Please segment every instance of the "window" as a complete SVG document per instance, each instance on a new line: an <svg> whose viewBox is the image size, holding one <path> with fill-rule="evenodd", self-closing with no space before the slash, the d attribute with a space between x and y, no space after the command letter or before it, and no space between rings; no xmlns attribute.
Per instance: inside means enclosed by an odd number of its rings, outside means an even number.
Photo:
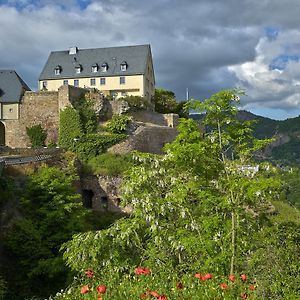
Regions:
<svg viewBox="0 0 300 300"><path fill-rule="evenodd" d="M100 85L105 85L106 83L106 79L104 78L100 78Z"/></svg>
<svg viewBox="0 0 300 300"><path fill-rule="evenodd" d="M125 84L125 77L123 76L121 77L120 78L120 84Z"/></svg>
<svg viewBox="0 0 300 300"><path fill-rule="evenodd" d="M92 78L91 80L90 78L90 84L91 86L95 86L96 84L96 79Z"/></svg>
<svg viewBox="0 0 300 300"><path fill-rule="evenodd" d="M79 80L74 80L74 86L77 87L79 86Z"/></svg>
<svg viewBox="0 0 300 300"><path fill-rule="evenodd" d="M127 66L128 66L126 61L123 61L120 66L121 71L126 71L127 70Z"/></svg>
<svg viewBox="0 0 300 300"><path fill-rule="evenodd" d="M108 68L108 64L107 63L103 63L101 66L101 72L107 72Z"/></svg>
<svg viewBox="0 0 300 300"><path fill-rule="evenodd" d="M127 95L128 94L124 91L122 91L121 94L122 97L126 97Z"/></svg>
<svg viewBox="0 0 300 300"><path fill-rule="evenodd" d="M77 74L81 73L82 69L82 66L79 64L75 66L75 71Z"/></svg>
<svg viewBox="0 0 300 300"><path fill-rule="evenodd" d="M68 85L68 80L63 80L63 85Z"/></svg>
<svg viewBox="0 0 300 300"><path fill-rule="evenodd" d="M60 67L59 65L55 67L54 71L55 75L60 75L61 73L61 69L62 71L61 65Z"/></svg>
<svg viewBox="0 0 300 300"><path fill-rule="evenodd" d="M42 84L42 89L47 89L47 81L43 81Z"/></svg>
<svg viewBox="0 0 300 300"><path fill-rule="evenodd" d="M93 64L91 69L93 73L94 73L98 72L98 64L94 64L94 66Z"/></svg>

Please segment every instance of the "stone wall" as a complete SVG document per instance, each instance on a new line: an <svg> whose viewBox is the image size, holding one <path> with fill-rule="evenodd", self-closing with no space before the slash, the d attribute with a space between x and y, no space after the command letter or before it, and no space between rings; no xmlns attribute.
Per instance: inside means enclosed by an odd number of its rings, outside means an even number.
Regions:
<svg viewBox="0 0 300 300"><path fill-rule="evenodd" d="M130 114L134 119L135 121L140 122L149 123L161 126L176 127L178 124L179 119L178 115L173 113L167 114L161 114L156 112L145 110L140 110L138 111L130 112Z"/></svg>
<svg viewBox="0 0 300 300"><path fill-rule="evenodd" d="M30 141L26 132L26 127L29 127L40 124L47 132L46 144L53 143L57 143L58 138L59 120L59 111L65 107L71 104L72 100L73 100L88 92L88 90L74 87L72 86L63 86L57 91L51 91L53 92L45 91L33 92L29 91L25 92L19 107L19 120L3 120L2 122L5 127L5 140L7 146L17 148L30 147Z"/></svg>
<svg viewBox="0 0 300 300"><path fill-rule="evenodd" d="M123 212L127 212L129 210L119 207L120 197L120 192L119 190L122 179L120 177L116 177L100 176L92 175L90 176L85 176L81 178L81 193L83 197L83 201L85 202L85 194L88 194L91 199L91 205L90 205L93 210L100 211Z"/></svg>
<svg viewBox="0 0 300 300"><path fill-rule="evenodd" d="M42 91L38 92L25 92L20 105L19 120L6 120L5 122L6 145L13 147L23 147L30 146L30 141L26 133L26 127L29 127L40 124L47 132L47 143L57 141L58 133L59 116L58 111L58 92L49 92Z"/></svg>
<svg viewBox="0 0 300 300"><path fill-rule="evenodd" d="M132 136L131 136L125 141L115 145L108 149L108 152L119 154L124 154L129 153L134 150L137 150L142 152L159 154L163 154L163 147L166 143L170 143L174 140L178 133L176 128L164 126L147 126L143 125L139 126Z"/></svg>

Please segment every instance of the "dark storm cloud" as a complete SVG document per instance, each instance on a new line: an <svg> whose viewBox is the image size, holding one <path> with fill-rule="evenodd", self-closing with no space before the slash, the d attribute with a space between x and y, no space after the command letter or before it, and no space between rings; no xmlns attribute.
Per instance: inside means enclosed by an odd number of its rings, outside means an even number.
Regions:
<svg viewBox="0 0 300 300"><path fill-rule="evenodd" d="M285 59L285 55L300 55L299 22L300 1L290 0L285 1L277 0L186 0L159 0L155 1L135 0L105 0L101 1L79 0L69 0L65 1L49 0L34 1L26 0L6 0L0 6L0 39L6 43L0 43L0 68L12 68L17 70L31 86L35 89L38 76L51 50L62 50L74 45L86 48L150 43L153 54L157 86L172 90L176 93L178 99L185 99L185 88L189 88L191 96L198 99L206 97L222 88L228 88L240 85L246 87L250 96L243 100L247 108L256 106L287 109L299 107L298 94L299 79L298 62L289 60L284 63L284 69L280 72L271 68L272 61L278 57Z"/></svg>

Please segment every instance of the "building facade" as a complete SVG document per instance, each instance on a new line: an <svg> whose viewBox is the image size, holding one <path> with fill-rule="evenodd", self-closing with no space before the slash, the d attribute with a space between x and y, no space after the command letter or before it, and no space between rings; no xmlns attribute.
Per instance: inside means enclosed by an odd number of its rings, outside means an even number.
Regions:
<svg viewBox="0 0 300 300"><path fill-rule="evenodd" d="M65 85L70 85L82 88L95 88L101 91L105 96L109 95L115 98L119 98L129 95L145 97L150 102L154 94L155 86L155 81L151 50L150 45L140 45L138 46L132 46L90 49L79 49L75 47L70 48L69 51L57 51L51 52L47 61L39 78L39 90L57 91L60 86Z"/></svg>
<svg viewBox="0 0 300 300"><path fill-rule="evenodd" d="M20 112L20 104L22 97L26 91L30 91L30 89L27 85L19 76L14 70L0 70L0 146L5 145L6 136L5 125L6 123L12 120L18 120Z"/></svg>

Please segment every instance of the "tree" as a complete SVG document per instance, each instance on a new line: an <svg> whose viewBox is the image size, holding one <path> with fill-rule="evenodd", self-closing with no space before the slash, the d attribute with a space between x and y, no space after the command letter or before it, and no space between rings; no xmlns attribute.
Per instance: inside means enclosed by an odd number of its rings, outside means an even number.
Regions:
<svg viewBox="0 0 300 300"><path fill-rule="evenodd" d="M162 89L155 89L154 100L155 107L155 111L159 112L160 113L168 113L173 112L176 110L177 104L175 96L175 94L171 91L166 90Z"/></svg>
<svg viewBox="0 0 300 300"><path fill-rule="evenodd" d="M80 195L76 193L73 185L77 177L65 170L61 170L54 167L43 167L31 176L20 202L23 218L15 223L7 235L4 241L7 253L14 263L11 267L11 272L7 274L8 278L8 298L15 299L23 299L33 295L44 297L64 286L68 279L69 270L64 266L62 259L62 255L59 253L60 245L70 239L74 233L78 232L83 230L83 222L86 211L82 206L80 199Z"/></svg>
<svg viewBox="0 0 300 300"><path fill-rule="evenodd" d="M264 222L268 201L276 196L276 192L282 185L274 176L276 168L259 166L251 160L252 152L269 142L253 139L248 123L240 123L235 117L239 91L230 90L221 92L202 102L196 101L189 102L189 108L206 112L205 123L211 130L205 133L200 131L196 123L191 120L182 120L178 128L179 133L174 142L166 146L166 152L163 156L139 153L135 154L136 164L125 177L122 196L123 204L132 207L131 217L120 219L107 230L78 234L63 246L64 256L68 265L80 274L84 274L85 270L92 269L97 276L89 282L94 285L100 280L110 285L109 297L116 299L130 299L139 297L142 287L147 290L155 288L161 291L168 291L169 298L176 299L181 295L173 287L178 280L194 288L184 290L186 299L205 299L216 299L225 296L218 289L194 283L191 278L195 274L201 278L200 274L213 272L217 278L246 271L247 265L247 254L254 250L256 243L252 232L258 231ZM145 266L144 272L149 273L148 268L153 271L153 276L139 281L132 278L133 270L138 266ZM78 286L88 281L80 277L63 296L68 298L68 292L74 300L79 299ZM234 297L241 296L238 287L233 287L230 295Z"/></svg>

